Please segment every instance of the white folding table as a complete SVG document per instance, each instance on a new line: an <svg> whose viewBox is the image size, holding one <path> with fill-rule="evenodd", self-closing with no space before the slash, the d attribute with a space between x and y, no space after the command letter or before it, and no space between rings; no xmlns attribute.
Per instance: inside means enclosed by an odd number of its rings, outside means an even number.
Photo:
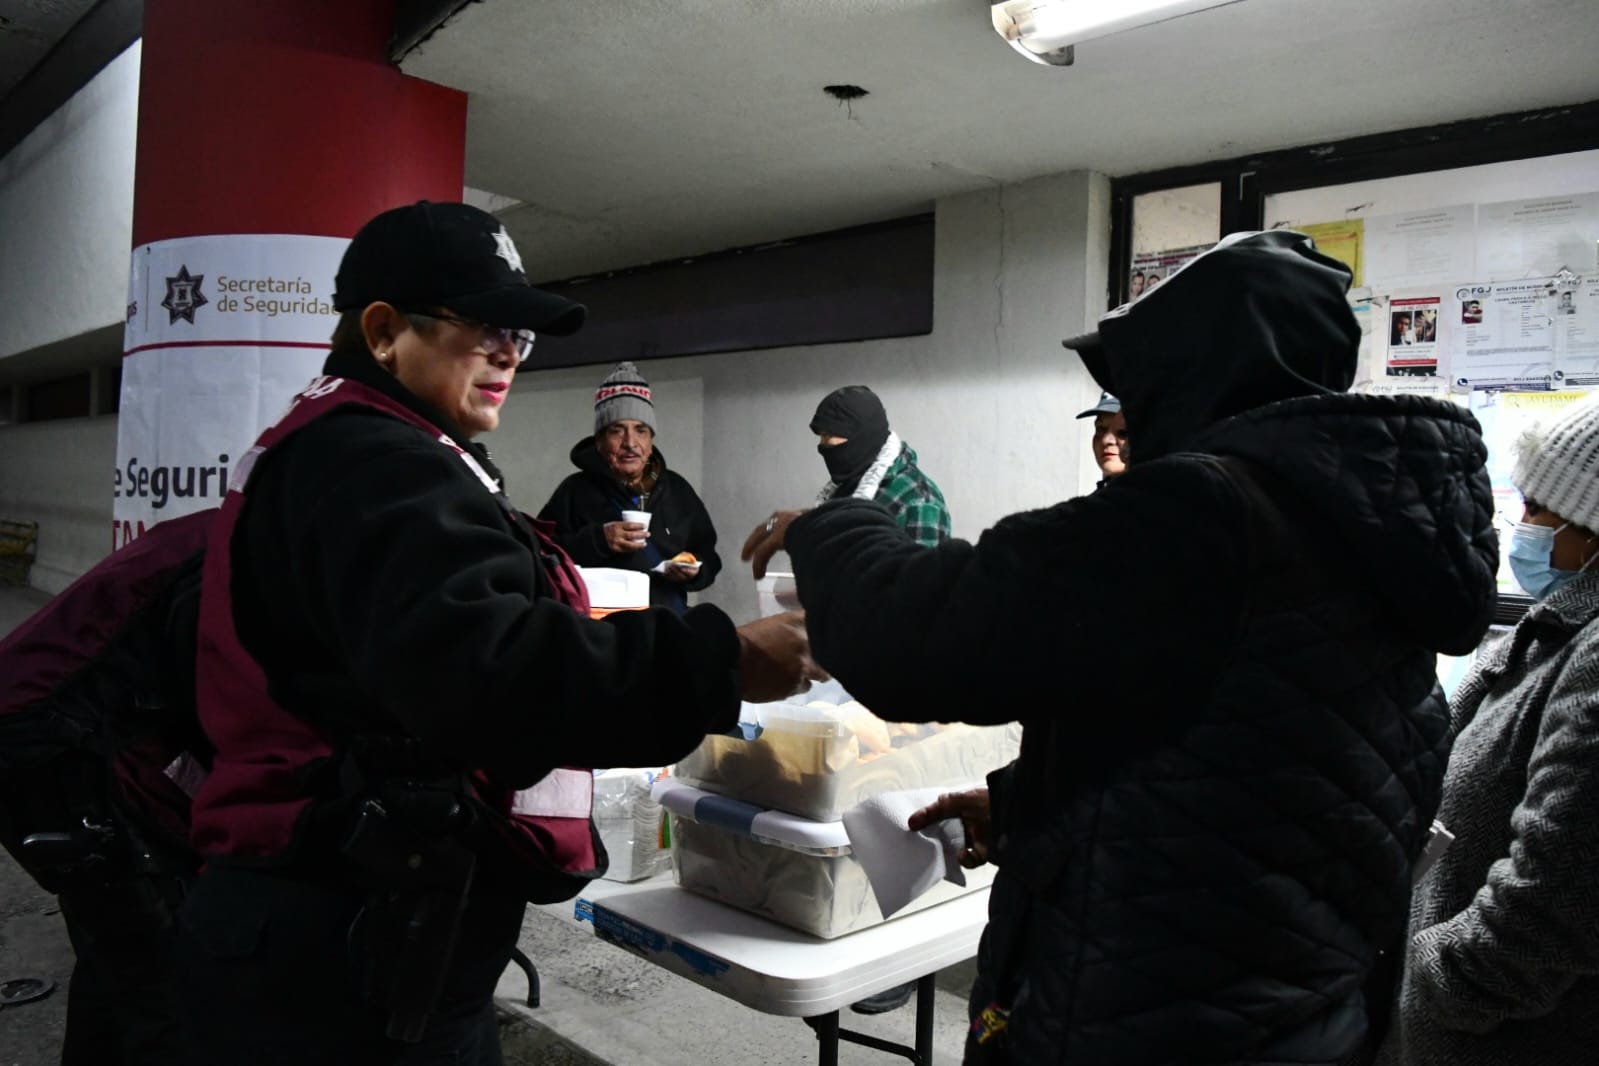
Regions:
<svg viewBox="0 0 1599 1066"><path fill-rule="evenodd" d="M924 1066L932 1065L935 972L974 956L987 918L987 888L830 941L818 939L676 887L665 877L629 885L595 881L575 902L572 918L591 923L596 934L650 962L763 1013L804 1018L818 1034L820 1066L836 1066L840 1039L898 1054ZM839 1028L839 1013L842 1007L906 982L917 981L915 1046L908 1047Z"/></svg>

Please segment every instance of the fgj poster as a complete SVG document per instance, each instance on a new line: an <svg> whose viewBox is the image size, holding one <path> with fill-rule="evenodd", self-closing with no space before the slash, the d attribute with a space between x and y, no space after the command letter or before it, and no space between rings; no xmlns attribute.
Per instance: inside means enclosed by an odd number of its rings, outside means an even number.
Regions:
<svg viewBox="0 0 1599 1066"><path fill-rule="evenodd" d="M1545 277L1506 282L1482 283L1457 287L1449 304L1448 360L1455 383L1461 388L1543 390L1561 388L1564 377L1555 360L1557 279Z"/></svg>

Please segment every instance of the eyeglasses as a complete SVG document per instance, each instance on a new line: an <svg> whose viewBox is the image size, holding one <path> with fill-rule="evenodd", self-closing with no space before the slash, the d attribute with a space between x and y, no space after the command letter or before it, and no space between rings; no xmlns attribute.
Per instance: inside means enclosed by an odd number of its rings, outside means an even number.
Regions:
<svg viewBox="0 0 1599 1066"><path fill-rule="evenodd" d="M427 312L405 311L410 316L438 321L448 322L470 331L475 329L479 334L478 346L489 355L504 351L515 355L519 364L524 363L530 355L536 339L536 334L533 330L502 327L460 317L444 312L431 311Z"/></svg>

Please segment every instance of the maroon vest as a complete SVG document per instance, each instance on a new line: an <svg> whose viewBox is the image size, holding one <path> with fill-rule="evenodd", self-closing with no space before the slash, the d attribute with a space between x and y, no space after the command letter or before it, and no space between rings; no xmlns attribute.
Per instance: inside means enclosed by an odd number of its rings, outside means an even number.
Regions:
<svg viewBox="0 0 1599 1066"><path fill-rule="evenodd" d="M196 666L197 700L201 724L216 747L212 768L194 797L192 843L203 855L269 862L292 853L310 807L319 797L312 785L318 764L342 757L349 740L282 708L270 697L266 673L237 637L232 597L231 547L253 470L262 455L311 422L352 404L371 409L417 426L458 455L488 491L500 501L513 525L522 521L545 560L542 566L558 600L586 616L590 607L581 577L565 553L550 539L546 523L534 523L510 507L499 486L473 456L427 419L378 391L349 379L322 376L312 381L278 422L266 430L238 464L216 522L211 526L203 574ZM496 840L523 871L530 895L564 899L603 870L604 854L591 824L592 776L588 769L557 769L522 793L493 787L481 773L472 778L479 810L486 813Z"/></svg>

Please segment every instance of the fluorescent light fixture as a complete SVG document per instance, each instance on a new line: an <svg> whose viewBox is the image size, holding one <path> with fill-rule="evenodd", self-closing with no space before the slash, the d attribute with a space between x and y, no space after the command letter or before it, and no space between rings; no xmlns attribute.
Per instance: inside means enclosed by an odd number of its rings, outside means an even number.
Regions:
<svg viewBox="0 0 1599 1066"><path fill-rule="evenodd" d="M1240 0L1003 0L990 5L994 30L1024 56L1035 62L1051 65L1071 65L1074 44L1236 2Z"/></svg>

